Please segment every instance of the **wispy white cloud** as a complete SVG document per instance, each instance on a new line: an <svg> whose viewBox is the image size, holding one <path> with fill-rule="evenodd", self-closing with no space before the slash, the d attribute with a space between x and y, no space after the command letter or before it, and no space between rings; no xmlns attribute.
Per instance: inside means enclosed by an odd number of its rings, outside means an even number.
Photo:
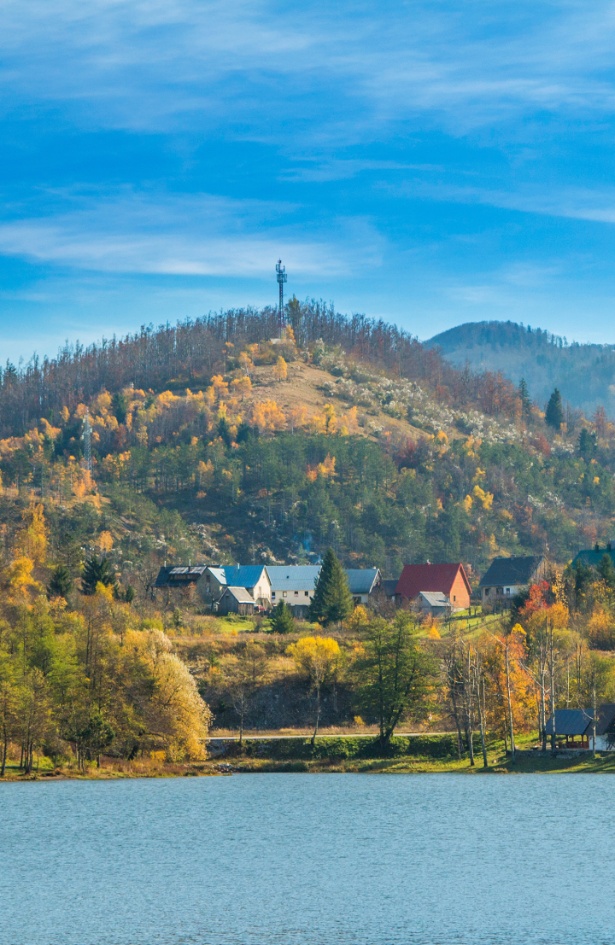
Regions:
<svg viewBox="0 0 615 945"><path fill-rule="evenodd" d="M337 4L291 2L283 5L273 0L91 0L87 3L3 0L0 42L4 86L11 89L11 99L4 98L4 109L24 101L65 102L76 110L79 120L106 126L136 128L206 127L218 121L246 133L265 133L261 119L268 112L275 126L281 116L287 122L313 120L312 134L333 126L351 131L344 120L351 109L354 131L429 113L434 121L465 129L535 111L610 111L615 109L612 51L615 40L615 4L611 1L537 3L471 0L464 4L419 2L376 6L342 0Z"/></svg>
<svg viewBox="0 0 615 945"><path fill-rule="evenodd" d="M316 230L311 233L289 219L295 208L273 203L227 200L216 196L198 195L189 198L164 195L143 195L123 191L102 196L66 195L67 208L52 215L0 221L0 255L19 257L39 262L107 273L243 278L261 276L269 271L280 254L298 276L318 275L324 279L350 274L367 266L379 266L384 248L383 241L368 221L342 219L329 226L326 236Z"/></svg>

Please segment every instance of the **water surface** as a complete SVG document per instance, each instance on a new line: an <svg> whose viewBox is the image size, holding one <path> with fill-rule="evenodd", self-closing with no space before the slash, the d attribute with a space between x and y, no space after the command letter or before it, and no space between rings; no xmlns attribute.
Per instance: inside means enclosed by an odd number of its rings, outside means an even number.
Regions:
<svg viewBox="0 0 615 945"><path fill-rule="evenodd" d="M614 778L608 775L411 776L259 774L197 779L0 784L0 945L514 945L615 945L615 909L611 873L615 829Z"/></svg>

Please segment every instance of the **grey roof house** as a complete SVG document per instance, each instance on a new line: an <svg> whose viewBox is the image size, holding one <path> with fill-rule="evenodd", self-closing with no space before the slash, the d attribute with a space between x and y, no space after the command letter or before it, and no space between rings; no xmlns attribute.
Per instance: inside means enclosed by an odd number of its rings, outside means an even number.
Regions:
<svg viewBox="0 0 615 945"><path fill-rule="evenodd" d="M251 594L243 587L232 586L228 585L225 589L220 599L215 606L218 613L225 615L232 613L236 613L240 615L253 615L255 608L255 602Z"/></svg>
<svg viewBox="0 0 615 945"><path fill-rule="evenodd" d="M297 616L305 616L312 599L315 588L320 572L320 565L301 565L285 566L267 565L267 571L271 584L271 602L273 606L277 605L281 600L285 601L295 612Z"/></svg>
<svg viewBox="0 0 615 945"><path fill-rule="evenodd" d="M483 604L504 604L512 599L531 585L545 578L546 570L546 562L544 556L514 556L510 557L498 557L494 559L480 582L479 587L481 598Z"/></svg>
<svg viewBox="0 0 615 945"><path fill-rule="evenodd" d="M546 733L549 737L555 734L561 747L571 749L588 750L593 748L593 709L588 707L583 709L557 709L552 717L546 722ZM596 751L614 750L615 746L615 704L603 704L598 707L598 715L596 725Z"/></svg>
<svg viewBox="0 0 615 945"><path fill-rule="evenodd" d="M436 618L441 617L445 617L451 614L452 610L450 599L443 592L438 592L420 591L416 602L416 607L424 614Z"/></svg>
<svg viewBox="0 0 615 945"><path fill-rule="evenodd" d="M367 604L370 596L374 592L381 582L381 574L378 568L372 568L368 569L346 569L346 574L348 578L349 588L356 604Z"/></svg>

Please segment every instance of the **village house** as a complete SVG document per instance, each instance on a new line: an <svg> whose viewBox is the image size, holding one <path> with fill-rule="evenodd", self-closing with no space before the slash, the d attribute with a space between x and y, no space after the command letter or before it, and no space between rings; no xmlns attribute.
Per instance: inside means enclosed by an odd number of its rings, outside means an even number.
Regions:
<svg viewBox="0 0 615 945"><path fill-rule="evenodd" d="M367 605L371 597L377 590L381 582L381 574L379 568L370 568L368 569L346 569L350 592L353 597L355 605Z"/></svg>
<svg viewBox="0 0 615 945"><path fill-rule="evenodd" d="M283 601L291 607L295 616L301 618L306 617L320 572L320 565L309 565L277 566L267 565L267 571L271 586L271 603L273 607Z"/></svg>
<svg viewBox="0 0 615 945"><path fill-rule="evenodd" d="M253 615L255 611L255 602L249 591L242 587L227 586L224 590L218 602L214 605L216 612L222 615L226 615L233 613L244 616Z"/></svg>
<svg viewBox="0 0 615 945"><path fill-rule="evenodd" d="M221 600L223 594L227 587L242 588L248 591L256 605L267 609L271 604L271 582L266 568L261 565L238 565L232 566L216 566L206 567L197 585L200 594L205 603L211 606Z"/></svg>
<svg viewBox="0 0 615 945"><path fill-rule="evenodd" d="M593 739L593 708L583 709L557 709L546 725L546 733L549 738L555 734L557 747L569 750L594 750ZM596 724L596 751L610 751L615 749L615 704L604 704L598 707L598 714Z"/></svg>
<svg viewBox="0 0 615 945"><path fill-rule="evenodd" d="M615 550L612 546L612 542L607 542L606 546L602 549L597 542L593 549L585 549L578 552L572 562L572 568L578 564L582 564L596 569L600 564L606 555L615 566Z"/></svg>
<svg viewBox="0 0 615 945"><path fill-rule="evenodd" d="M396 587L395 598L398 604L411 603L419 607L419 596L425 592L441 594L448 602L451 612L468 609L470 605L471 589L464 567L461 563L454 563L432 564L428 562L424 564L405 565Z"/></svg>
<svg viewBox="0 0 615 945"><path fill-rule="evenodd" d="M539 582L546 577L546 562L544 556L513 556L494 558L479 585L482 604L492 606L506 606L517 595L527 590L531 585Z"/></svg>
<svg viewBox="0 0 615 945"><path fill-rule="evenodd" d="M174 597L191 601L195 594L197 585L206 569L206 565L200 565L194 566L190 565L166 566L160 568L153 586L153 591L164 591L168 602L172 592Z"/></svg>
<svg viewBox="0 0 615 945"><path fill-rule="evenodd" d="M416 600L417 609L425 616L429 616L433 618L447 618L451 613L451 604L449 598L444 594L440 592L421 591Z"/></svg>
<svg viewBox="0 0 615 945"><path fill-rule="evenodd" d="M306 565L274 566L268 565L267 570L271 583L271 602L273 607L282 600L290 606L297 617L306 617L321 570L321 565ZM369 569L346 569L350 592L356 604L366 605L380 584L381 576L378 567Z"/></svg>

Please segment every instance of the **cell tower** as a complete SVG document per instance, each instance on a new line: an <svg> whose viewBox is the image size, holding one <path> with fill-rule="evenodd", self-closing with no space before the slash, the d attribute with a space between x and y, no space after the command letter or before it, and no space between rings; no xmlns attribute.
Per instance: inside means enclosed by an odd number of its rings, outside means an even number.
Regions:
<svg viewBox="0 0 615 945"><path fill-rule="evenodd" d="M91 450L92 430L89 415L89 411L86 407L86 411L83 423L83 431L82 436L84 443L84 453L86 470L91 473L92 469L92 454Z"/></svg>
<svg viewBox="0 0 615 945"><path fill-rule="evenodd" d="M281 259L279 259L276 266L276 275L279 288L279 315L280 337L282 337L285 322L284 313L284 285L287 281L287 276L285 266L282 265Z"/></svg>

